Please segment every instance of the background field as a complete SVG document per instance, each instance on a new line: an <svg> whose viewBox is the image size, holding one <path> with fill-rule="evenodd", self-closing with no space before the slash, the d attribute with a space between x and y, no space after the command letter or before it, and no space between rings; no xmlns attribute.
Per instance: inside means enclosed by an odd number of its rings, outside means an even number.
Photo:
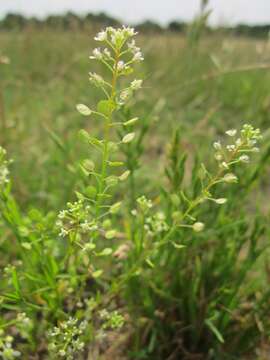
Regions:
<svg viewBox="0 0 270 360"><path fill-rule="evenodd" d="M27 207L31 204L36 204L45 209L61 208L71 196L71 190L76 182L76 176L72 170L73 164L83 156L83 150L78 148L77 134L80 127L96 133L99 125L96 121L86 120L76 113L75 106L79 101L94 105L100 95L88 82L88 72L97 68L88 58L94 45L92 41L93 34L85 32L48 31L30 31L0 33L1 52L10 57L10 65L1 67L1 90L3 94L5 121L1 135L2 141L15 161L12 168L16 183L14 188L20 201ZM180 127L183 146L188 152L199 151L203 159L209 153L212 142L221 131L249 122L264 129L268 127L270 115L269 73L270 53L270 43L266 40L257 40L216 34L203 39L193 48L188 39L180 34L165 34L159 35L140 35L138 42L144 50L145 59L140 69L141 76L145 79L144 88L138 96L138 101L133 111L143 115L142 122L147 114L151 122L151 129L145 139L147 158L142 161L143 166L138 176L146 187L148 181L157 179L160 171L167 144L173 129Z"/></svg>

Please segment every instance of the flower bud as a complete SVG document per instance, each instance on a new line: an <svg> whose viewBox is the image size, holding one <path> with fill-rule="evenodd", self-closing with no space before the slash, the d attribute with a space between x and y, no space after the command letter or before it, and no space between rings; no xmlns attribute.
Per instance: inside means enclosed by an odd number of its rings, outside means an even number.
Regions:
<svg viewBox="0 0 270 360"><path fill-rule="evenodd" d="M205 225L204 223L200 222L195 222L192 227L195 232L200 232L204 229Z"/></svg>
<svg viewBox="0 0 270 360"><path fill-rule="evenodd" d="M226 198L221 198L217 199L213 199L214 202L220 205L224 204L228 201L227 200Z"/></svg>
<svg viewBox="0 0 270 360"><path fill-rule="evenodd" d="M82 114L82 115L87 116L91 115L92 112L90 108L87 106L83 104L78 104L76 107L77 111Z"/></svg>

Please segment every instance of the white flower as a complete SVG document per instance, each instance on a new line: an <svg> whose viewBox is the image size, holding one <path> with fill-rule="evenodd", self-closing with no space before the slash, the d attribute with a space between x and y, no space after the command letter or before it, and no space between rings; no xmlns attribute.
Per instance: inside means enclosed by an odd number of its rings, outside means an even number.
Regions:
<svg viewBox="0 0 270 360"><path fill-rule="evenodd" d="M196 232L200 232L205 228L205 224L201 222L195 222L192 226L193 230Z"/></svg>
<svg viewBox="0 0 270 360"><path fill-rule="evenodd" d="M138 33L134 31L136 30L135 29L127 26L127 27L125 26L124 25L122 30L125 36L131 37L136 35Z"/></svg>
<svg viewBox="0 0 270 360"><path fill-rule="evenodd" d="M93 51L93 55L89 57L91 58L89 59L96 59L101 60L103 56L101 51L100 48L95 48Z"/></svg>
<svg viewBox="0 0 270 360"><path fill-rule="evenodd" d="M254 147L250 150L253 152L260 152L260 149L258 147Z"/></svg>
<svg viewBox="0 0 270 360"><path fill-rule="evenodd" d="M132 81L130 85L131 89L135 91L136 90L140 89L142 85L143 81L142 80L138 80L136 79Z"/></svg>
<svg viewBox="0 0 270 360"><path fill-rule="evenodd" d="M106 40L107 38L107 33L106 31L103 31L99 32L96 36L95 38L94 36L94 40L98 41L102 41L101 42Z"/></svg>
<svg viewBox="0 0 270 360"><path fill-rule="evenodd" d="M236 135L237 131L236 129L232 129L227 131L226 132L227 135L232 137Z"/></svg>
<svg viewBox="0 0 270 360"><path fill-rule="evenodd" d="M64 210L63 210L59 212L58 217L60 219L64 219L66 215L66 211Z"/></svg>
<svg viewBox="0 0 270 360"><path fill-rule="evenodd" d="M8 168L4 165L2 166L0 166L0 185L5 185L5 184L9 183L10 179L9 181L9 172Z"/></svg>
<svg viewBox="0 0 270 360"><path fill-rule="evenodd" d="M218 153L215 154L215 158L217 161L221 161L223 158L222 154Z"/></svg>
<svg viewBox="0 0 270 360"><path fill-rule="evenodd" d="M62 237L64 237L68 235L68 231L63 228L60 230L59 236Z"/></svg>
<svg viewBox="0 0 270 360"><path fill-rule="evenodd" d="M228 173L223 177L223 181L227 183L236 183L238 180L237 176L232 173Z"/></svg>
<svg viewBox="0 0 270 360"><path fill-rule="evenodd" d="M228 169L229 167L229 165L225 162L224 161L219 165L224 169Z"/></svg>
<svg viewBox="0 0 270 360"><path fill-rule="evenodd" d="M240 155L239 161L246 163L248 163L250 159L248 155L242 155L241 157Z"/></svg>
<svg viewBox="0 0 270 360"><path fill-rule="evenodd" d="M85 233L90 230L90 225L88 221L86 219L84 222L80 224L80 227L82 231L83 232Z"/></svg>
<svg viewBox="0 0 270 360"><path fill-rule="evenodd" d="M236 141L236 145L239 147L242 143L242 141L239 137Z"/></svg>
<svg viewBox="0 0 270 360"><path fill-rule="evenodd" d="M218 142L214 142L213 145L214 149L219 150L221 150L222 147L220 141L216 141Z"/></svg>
<svg viewBox="0 0 270 360"><path fill-rule="evenodd" d="M90 71L89 76L89 80L94 84L97 86L105 85L103 84L105 83L103 78L99 75L95 73L91 73Z"/></svg>
<svg viewBox="0 0 270 360"><path fill-rule="evenodd" d="M236 146L234 145L227 145L226 147L229 152L231 152L235 150L236 148Z"/></svg>
<svg viewBox="0 0 270 360"><path fill-rule="evenodd" d="M124 102L128 100L131 95L131 93L130 89L123 89L125 90L121 91L120 96L121 101Z"/></svg>
<svg viewBox="0 0 270 360"><path fill-rule="evenodd" d="M112 57L111 56L111 53L106 47L103 52L104 55L108 58Z"/></svg>
<svg viewBox="0 0 270 360"><path fill-rule="evenodd" d="M139 62L144 60L144 58L141 52L142 51L139 51L135 53L133 59L134 62Z"/></svg>
<svg viewBox="0 0 270 360"><path fill-rule="evenodd" d="M140 49L140 48L136 46L135 40L133 39L132 41L127 44L129 49L134 55L141 50Z"/></svg>
<svg viewBox="0 0 270 360"><path fill-rule="evenodd" d="M122 71L125 67L125 64L122 60L118 62L117 65L117 69L118 71Z"/></svg>

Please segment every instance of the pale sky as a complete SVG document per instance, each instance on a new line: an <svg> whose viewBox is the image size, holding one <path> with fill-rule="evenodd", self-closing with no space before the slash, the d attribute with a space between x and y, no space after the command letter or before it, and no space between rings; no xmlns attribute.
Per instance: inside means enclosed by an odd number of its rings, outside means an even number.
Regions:
<svg viewBox="0 0 270 360"><path fill-rule="evenodd" d="M122 20L127 23L137 23L146 19L154 20L163 23L163 24L174 19L190 20L195 15L199 8L200 0L0 0L0 17L3 17L6 13L11 12L21 13L30 16L34 15L42 17L49 14L62 13L68 11L73 11L82 14L89 12L98 12L103 11ZM241 22L250 23L270 23L270 0L210 0L210 7L213 11L210 19L212 24L222 23L223 24L233 24Z"/></svg>

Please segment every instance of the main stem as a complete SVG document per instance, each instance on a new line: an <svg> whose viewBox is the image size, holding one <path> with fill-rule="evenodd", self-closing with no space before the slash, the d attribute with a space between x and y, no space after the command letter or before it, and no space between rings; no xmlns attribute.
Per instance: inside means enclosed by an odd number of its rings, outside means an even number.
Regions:
<svg viewBox="0 0 270 360"><path fill-rule="evenodd" d="M105 191L106 183L107 171L109 156L109 147L110 129L112 122L112 116L113 110L111 110L107 118L105 123L104 136L104 147L102 156L101 177L99 185L98 197L97 204L96 212L97 218L100 213L100 209L103 203L104 189ZM120 50L116 50L115 55L115 63L112 81L111 93L110 97L108 101L114 102L115 98L116 90L116 86L118 74L118 65L120 53Z"/></svg>

